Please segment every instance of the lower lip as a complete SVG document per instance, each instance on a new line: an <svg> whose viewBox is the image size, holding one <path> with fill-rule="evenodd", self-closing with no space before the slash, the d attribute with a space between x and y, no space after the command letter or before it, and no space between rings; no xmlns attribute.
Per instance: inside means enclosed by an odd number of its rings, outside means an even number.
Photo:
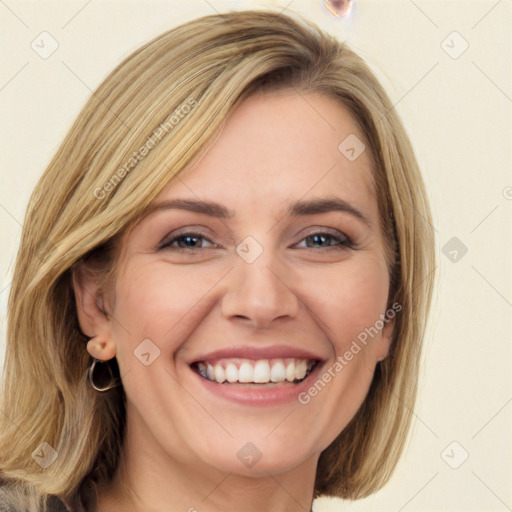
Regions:
<svg viewBox="0 0 512 512"><path fill-rule="evenodd" d="M189 366L190 370L204 387L209 391L219 397L242 404L251 405L277 405L287 403L294 401L298 401L298 395L304 392L313 384L321 370L323 363L319 362L313 370L304 380L297 384L285 383L275 384L271 387L267 387L265 384L252 386L241 384L218 383L207 379L201 376Z"/></svg>

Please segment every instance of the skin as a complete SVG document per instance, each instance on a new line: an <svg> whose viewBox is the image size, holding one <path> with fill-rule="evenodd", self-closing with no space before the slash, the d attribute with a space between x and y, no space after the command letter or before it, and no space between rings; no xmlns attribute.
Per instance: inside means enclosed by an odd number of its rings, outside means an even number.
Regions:
<svg viewBox="0 0 512 512"><path fill-rule="evenodd" d="M373 325L386 310L389 279L368 150L351 162L337 148L350 133L364 141L363 134L344 106L332 98L314 93L281 92L250 97L237 108L206 153L156 198L155 203L174 198L213 200L233 210L234 217L222 220L205 214L176 209L157 211L146 217L122 239L119 270L115 284L115 302L107 300L93 282L78 274L74 280L80 324L85 334L93 337L86 348L92 356L102 360L117 358L127 398L127 431L124 446L124 465L100 494L98 510L103 512L192 510L213 512L246 511L310 511L318 456L346 426L366 396L377 362L388 354L393 324L391 320L306 406L294 400L282 405L250 406L221 399L205 389L186 363L199 354L235 345L268 346L279 344L302 347L323 357L325 370L344 354L361 331ZM348 212L335 211L294 217L284 213L291 202L336 195L365 214L370 226ZM263 253L249 265L234 249L249 235L263 247ZM151 339L161 354L147 367L132 353L144 339ZM249 469L235 455L246 442L253 442L263 457ZM205 230L208 237L173 243L169 248L158 250L159 243L197 227ZM347 236L357 244L355 248L346 247L335 238L310 237L326 231L336 237ZM141 496L141 502L132 503L122 489L127 484ZM107 318L97 306L96 299L114 316Z"/></svg>

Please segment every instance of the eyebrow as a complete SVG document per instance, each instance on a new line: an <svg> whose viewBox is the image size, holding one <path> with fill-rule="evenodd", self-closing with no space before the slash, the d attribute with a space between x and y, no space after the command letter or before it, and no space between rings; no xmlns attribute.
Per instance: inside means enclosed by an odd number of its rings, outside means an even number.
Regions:
<svg viewBox="0 0 512 512"><path fill-rule="evenodd" d="M292 216L302 216L325 213L333 211L340 211L351 215L361 221L369 227L371 227L372 223L367 216L355 207L343 199L336 197L327 197L310 200L297 200L290 204L285 214ZM175 199L151 204L144 214L144 217L154 212L172 209L180 209L207 215L217 218L226 219L232 218L235 215L233 211L218 203L211 201L183 199Z"/></svg>

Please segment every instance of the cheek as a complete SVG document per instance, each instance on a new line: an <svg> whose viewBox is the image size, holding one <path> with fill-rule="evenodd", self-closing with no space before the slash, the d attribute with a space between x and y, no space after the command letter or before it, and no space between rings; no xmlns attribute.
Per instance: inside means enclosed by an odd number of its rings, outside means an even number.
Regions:
<svg viewBox="0 0 512 512"><path fill-rule="evenodd" d="M174 269L170 271L168 263L133 267L132 271L128 267L116 290L116 307L114 313L115 321L113 326L119 358L125 366L129 366L134 351L144 339L149 339L158 347L162 354L173 354L182 340L186 339L188 332L193 329L207 299L207 292L214 284L211 273L208 277L189 270Z"/></svg>
<svg viewBox="0 0 512 512"><path fill-rule="evenodd" d="M219 278L214 279L211 270L208 276L202 275L200 271L191 272L190 267L186 269L170 268L169 263L128 266L121 280L119 279L116 291L116 305L114 313L113 332L117 350L116 355L127 399L146 418L166 417L169 398L169 390L176 390L175 369L175 359L180 347L199 325L204 315L205 309L211 306L208 292Z"/></svg>
<svg viewBox="0 0 512 512"><path fill-rule="evenodd" d="M309 301L315 309L316 316L322 320L325 332L330 340L337 355L345 352L357 338L360 333L373 326L386 309L389 281L388 272L384 262L379 258L368 255L368 257L347 261L337 269L326 274L323 279L324 285L319 287L318 274L309 278L311 282L306 288L317 291L308 291ZM370 348L368 344L364 349ZM361 352L367 353L368 349ZM313 287L312 282L317 283Z"/></svg>
<svg viewBox="0 0 512 512"><path fill-rule="evenodd" d="M346 261L335 271L323 276L326 286L318 286L319 273L316 274L316 286L312 287L313 276L310 276L309 290L316 290L315 294L308 292L310 306L330 343L334 352L332 357L323 369L318 379L300 399L300 403L306 405L312 417L317 418L323 426L328 425L323 433L326 439L332 441L347 424L357 411L366 396L372 380L376 361L376 357L382 337L380 332L372 331L372 337L367 334L374 326L386 309L389 281L387 268L380 258L369 255L352 261ZM361 343L361 334L368 337Z"/></svg>

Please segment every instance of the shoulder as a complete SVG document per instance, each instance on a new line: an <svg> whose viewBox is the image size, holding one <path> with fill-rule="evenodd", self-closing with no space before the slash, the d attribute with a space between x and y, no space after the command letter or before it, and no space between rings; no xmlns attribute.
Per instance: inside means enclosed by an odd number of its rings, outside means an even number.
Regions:
<svg viewBox="0 0 512 512"><path fill-rule="evenodd" d="M28 505L27 500L24 494L18 489L15 486L3 484L0 487L0 512L23 512L28 511Z"/></svg>
<svg viewBox="0 0 512 512"><path fill-rule="evenodd" d="M34 510L26 494L20 490L13 487L0 485L0 512L33 512ZM69 510L60 499L55 496L48 496L47 505L47 512L70 512Z"/></svg>

